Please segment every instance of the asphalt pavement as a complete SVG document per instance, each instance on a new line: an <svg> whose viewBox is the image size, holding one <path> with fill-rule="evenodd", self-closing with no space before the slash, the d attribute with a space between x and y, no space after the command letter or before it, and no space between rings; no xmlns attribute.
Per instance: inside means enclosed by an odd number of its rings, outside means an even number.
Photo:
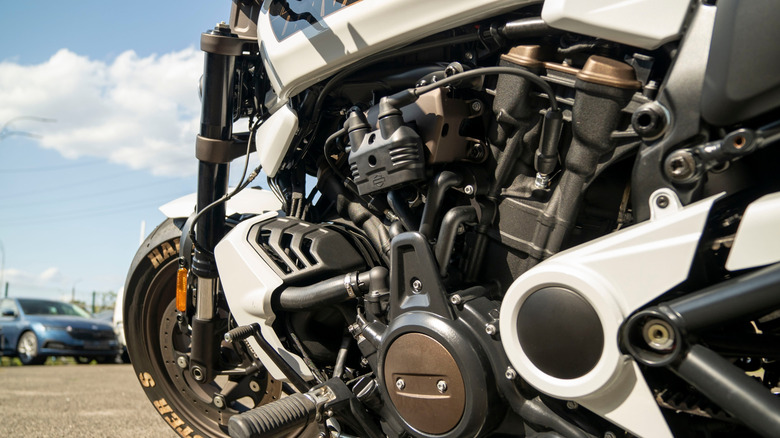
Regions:
<svg viewBox="0 0 780 438"><path fill-rule="evenodd" d="M172 438L178 436L157 413L143 392L131 365L66 365L54 366L0 367L0 437L149 437Z"/></svg>

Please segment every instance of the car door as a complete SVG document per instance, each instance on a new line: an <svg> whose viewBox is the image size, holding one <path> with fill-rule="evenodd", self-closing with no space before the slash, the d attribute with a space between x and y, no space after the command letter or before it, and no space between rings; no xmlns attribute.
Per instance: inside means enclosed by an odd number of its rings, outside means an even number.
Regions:
<svg viewBox="0 0 780 438"><path fill-rule="evenodd" d="M13 354L15 350L16 345L20 332L21 325L20 312L17 304L14 299L2 299L0 302L0 347L4 354Z"/></svg>

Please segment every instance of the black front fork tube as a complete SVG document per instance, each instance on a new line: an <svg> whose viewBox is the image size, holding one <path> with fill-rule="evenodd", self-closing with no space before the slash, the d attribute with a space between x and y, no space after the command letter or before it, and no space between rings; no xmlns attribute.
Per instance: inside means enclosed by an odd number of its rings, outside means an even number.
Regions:
<svg viewBox="0 0 780 438"><path fill-rule="evenodd" d="M780 400L760 383L723 357L705 346L695 343L694 334L729 322L756 318L780 306L780 263L756 271L641 311L629 318L621 329L621 344L638 362L649 367L666 367L694 387L724 410L764 437L776 436L780 428Z"/></svg>
<svg viewBox="0 0 780 438"><path fill-rule="evenodd" d="M242 52L234 41L239 39L231 34L228 26L221 24L211 31L201 35L201 49L205 52L202 82L202 106L200 132L196 144L196 155L199 160L197 196L197 208L198 212L225 196L228 188L229 154L224 153L232 147L232 128L235 100L234 96L236 59ZM216 326L218 322L215 318L219 284L217 268L213 253L216 245L226 233L225 216L225 206L224 202L206 211L196 224L195 235L195 249L191 269L196 278L196 308L192 324L192 339L190 363L190 373L197 382L210 382L217 373L220 344L221 340Z"/></svg>

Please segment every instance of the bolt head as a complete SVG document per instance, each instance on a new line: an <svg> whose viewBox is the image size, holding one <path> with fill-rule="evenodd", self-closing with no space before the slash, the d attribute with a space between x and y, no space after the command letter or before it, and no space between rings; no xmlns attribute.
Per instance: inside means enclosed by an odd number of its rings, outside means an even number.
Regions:
<svg viewBox="0 0 780 438"><path fill-rule="evenodd" d="M177 359L177 364L180 368L185 369L187 368L188 364L187 358L184 356L179 356Z"/></svg>
<svg viewBox="0 0 780 438"><path fill-rule="evenodd" d="M446 381L442 380L439 380L437 383L437 388L438 392L442 394L446 392L448 388Z"/></svg>
<svg viewBox="0 0 780 438"><path fill-rule="evenodd" d="M200 367L193 367L191 371L191 373L193 377L196 381L200 381L204 380L204 375Z"/></svg>
<svg viewBox="0 0 780 438"><path fill-rule="evenodd" d="M464 193L468 195L473 195L475 191L475 189L473 185L466 185L464 188Z"/></svg>
<svg viewBox="0 0 780 438"><path fill-rule="evenodd" d="M496 334L497 333L497 329L495 325L489 323L485 325L485 331L488 335L492 336Z"/></svg>
<svg viewBox="0 0 780 438"><path fill-rule="evenodd" d="M696 172L696 160L691 152L684 150L678 150L669 155L664 164L665 171L670 178L676 181L684 181L694 176Z"/></svg>
<svg viewBox="0 0 780 438"><path fill-rule="evenodd" d="M472 60L474 58L474 54L473 53L469 51L464 54L465 59L468 60Z"/></svg>
<svg viewBox="0 0 780 438"><path fill-rule="evenodd" d="M482 109L482 105L481 101L477 100L476 100L471 103L471 108L473 112L480 112Z"/></svg>
<svg viewBox="0 0 780 438"><path fill-rule="evenodd" d="M651 319L644 324L642 332L644 340L652 349L660 351L668 351L674 347L675 337L674 330L670 324L663 320L659 319Z"/></svg>
<svg viewBox="0 0 780 438"><path fill-rule="evenodd" d="M396 386L399 391L402 391L405 387L405 382L403 379L399 378L396 381Z"/></svg>
<svg viewBox="0 0 780 438"><path fill-rule="evenodd" d="M451 304L456 305L458 305L462 303L462 298L461 296L457 294L453 294L450 298L450 300Z"/></svg>
<svg viewBox="0 0 780 438"><path fill-rule="evenodd" d="M505 378L508 380L513 380L517 377L517 373L516 372L513 368L509 367L508 367L505 373Z"/></svg>
<svg viewBox="0 0 780 438"><path fill-rule="evenodd" d="M664 195L660 195L656 200L656 204L658 207L663 209L669 206L669 198Z"/></svg>
<svg viewBox="0 0 780 438"><path fill-rule="evenodd" d="M225 400L223 396L221 395L215 395L213 399L213 403L217 408L221 409L225 407Z"/></svg>
<svg viewBox="0 0 780 438"><path fill-rule="evenodd" d="M419 279L415 278L412 281L412 288L415 293L417 293L421 291L423 286L421 281Z"/></svg>
<svg viewBox="0 0 780 438"><path fill-rule="evenodd" d="M578 408L578 403L573 401L567 401L566 405L568 409L572 410Z"/></svg>

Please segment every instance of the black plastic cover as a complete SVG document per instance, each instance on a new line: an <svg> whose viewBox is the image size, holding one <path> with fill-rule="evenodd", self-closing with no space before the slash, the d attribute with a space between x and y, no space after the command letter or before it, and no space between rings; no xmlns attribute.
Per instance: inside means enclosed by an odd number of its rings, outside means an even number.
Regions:
<svg viewBox="0 0 780 438"><path fill-rule="evenodd" d="M706 122L720 126L729 125L744 121L780 106L780 24L780 8L775 0L719 0L702 95L701 112Z"/></svg>
<svg viewBox="0 0 780 438"><path fill-rule="evenodd" d="M250 228L248 239L257 252L282 279L287 285L309 283L354 270L364 270L366 265L363 258L350 242L339 232L321 225L305 222L295 218L281 217L257 224Z"/></svg>
<svg viewBox="0 0 780 438"><path fill-rule="evenodd" d="M361 196L381 191L387 191L394 187L423 179L425 175L425 158L422 148L422 142L418 134L411 128L407 126L401 126L386 138L377 130L365 135L363 142L357 149L353 148L349 156L349 163L352 176Z"/></svg>

